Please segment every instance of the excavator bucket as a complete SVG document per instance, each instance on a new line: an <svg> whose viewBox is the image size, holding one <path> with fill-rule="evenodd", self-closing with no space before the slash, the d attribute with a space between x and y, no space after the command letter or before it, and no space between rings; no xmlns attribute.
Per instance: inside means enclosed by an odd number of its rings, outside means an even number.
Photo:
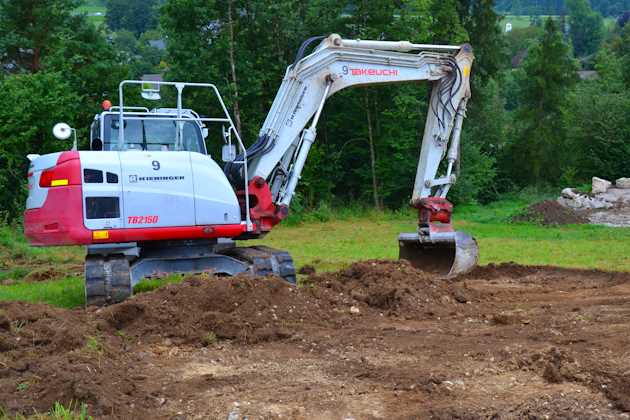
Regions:
<svg viewBox="0 0 630 420"><path fill-rule="evenodd" d="M415 267L419 269L437 274L441 276L452 277L469 272L477 265L479 256L478 246L474 238L465 232L458 231L454 234L452 239L429 242L420 240L418 233L401 233L399 237L399 258L407 260Z"/></svg>

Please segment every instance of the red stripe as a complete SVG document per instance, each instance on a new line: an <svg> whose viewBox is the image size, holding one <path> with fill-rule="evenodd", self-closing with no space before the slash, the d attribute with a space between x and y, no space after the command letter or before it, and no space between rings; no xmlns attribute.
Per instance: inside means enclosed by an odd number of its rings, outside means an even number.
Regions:
<svg viewBox="0 0 630 420"><path fill-rule="evenodd" d="M245 224L230 224L228 225L190 226L178 227L162 227L115 229L104 229L109 231L109 238L105 240L94 240L91 242L98 243L129 242L142 241L165 240L214 238L225 237L235 237L245 233L247 229Z"/></svg>

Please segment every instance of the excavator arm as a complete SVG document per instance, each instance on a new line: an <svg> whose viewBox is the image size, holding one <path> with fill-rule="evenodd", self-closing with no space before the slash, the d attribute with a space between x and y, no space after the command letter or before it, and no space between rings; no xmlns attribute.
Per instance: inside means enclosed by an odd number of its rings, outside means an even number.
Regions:
<svg viewBox="0 0 630 420"><path fill-rule="evenodd" d="M271 215L271 223L261 225L264 231L286 216L311 146L315 140L317 125L326 100L335 93L348 87L426 81L433 85L411 202L419 211L418 232L400 235L401 256L426 269L430 265L448 266L450 275L465 271L476 264L477 248L473 239L461 232L454 232L451 225L452 206L446 199L447 192L456 180L459 156L461 128L470 94L469 78L473 57L471 45L451 46L416 44L408 42L345 40L335 33L321 41L311 54L302 56L307 44L303 45L294 63L288 67L282 83L255 143L247 151L249 193L265 190L269 198L263 207L258 196L253 219ZM232 164L226 167L226 172L233 181L244 178L243 166ZM454 254L444 263L437 263L443 254ZM465 261L456 261L466 253ZM437 175L441 167L445 173Z"/></svg>

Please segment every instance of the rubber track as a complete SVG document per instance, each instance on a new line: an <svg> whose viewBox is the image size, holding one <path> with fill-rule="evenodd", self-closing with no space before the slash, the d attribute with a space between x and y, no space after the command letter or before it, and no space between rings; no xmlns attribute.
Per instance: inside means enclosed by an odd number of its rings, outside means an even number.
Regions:
<svg viewBox="0 0 630 420"><path fill-rule="evenodd" d="M236 247L226 252L226 254L251 264L250 270L253 275L258 276L276 275L293 284L296 284L296 273L294 264L292 258L288 252L264 246L254 246L250 247Z"/></svg>
<svg viewBox="0 0 630 420"><path fill-rule="evenodd" d="M132 295L132 291L129 266L128 260L122 256L111 256L107 257L97 256L87 256L85 263L85 290L86 306L102 306L123 301Z"/></svg>

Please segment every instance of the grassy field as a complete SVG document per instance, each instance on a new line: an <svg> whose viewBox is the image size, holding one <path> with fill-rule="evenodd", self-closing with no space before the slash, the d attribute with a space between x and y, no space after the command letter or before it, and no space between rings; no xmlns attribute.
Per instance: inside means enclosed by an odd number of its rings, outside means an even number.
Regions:
<svg viewBox="0 0 630 420"><path fill-rule="evenodd" d="M511 223L510 218L521 211L528 203L523 198L498 202L487 206L461 206L457 208L456 227L471 233L479 242L482 264L509 262L537 265L551 265L579 268L593 268L616 271L630 271L630 229L612 228L600 226L580 225L545 227L530 223ZM303 222L279 226L263 240L255 242L290 251L298 267L307 264L313 265L320 271L336 270L359 260L372 259L396 259L398 251L397 238L399 232L414 232L414 212L385 213L371 212L343 212L321 211L305 217ZM20 300L45 302L64 307L75 307L84 304L81 270L83 252L82 248L30 248L17 229L3 226L0 230L0 294L0 300ZM166 282L178 281L180 276L172 276L163 281L152 281L137 286L137 291L152 289Z"/></svg>
<svg viewBox="0 0 630 420"><path fill-rule="evenodd" d="M87 1L77 9L78 13L86 14L89 21L97 25L99 25L104 22L105 15L106 11L106 7L102 3L98 1L93 0L91 1Z"/></svg>
<svg viewBox="0 0 630 420"><path fill-rule="evenodd" d="M529 27L531 23L531 16L527 15L505 15L500 21L500 26L502 31L505 31L505 26L507 22L512 23L512 28L517 29ZM604 25L608 30L612 29L616 22L616 19L613 17L605 17L604 20ZM556 20L561 17L557 15L541 15L540 17L543 22L547 17L551 17Z"/></svg>

